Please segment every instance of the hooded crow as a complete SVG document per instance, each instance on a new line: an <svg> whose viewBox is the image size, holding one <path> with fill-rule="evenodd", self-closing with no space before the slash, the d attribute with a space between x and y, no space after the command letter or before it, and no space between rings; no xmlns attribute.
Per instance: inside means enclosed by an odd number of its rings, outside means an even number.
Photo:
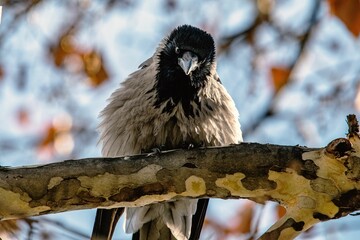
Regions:
<svg viewBox="0 0 360 240"><path fill-rule="evenodd" d="M215 50L214 40L210 34L198 28L187 25L182 25L173 30L170 34L161 41L154 55L139 66L138 70L131 74L109 98L109 104L100 112L101 121L99 128L103 156L112 157L150 152L154 149L171 149L192 146L222 146L242 142L242 135L238 118L239 114L232 99L222 84L216 71ZM191 240L199 238L209 199L185 199L161 203L157 203L139 207L120 209L98 209L95 221L92 239L111 239L117 222L122 213L125 212L125 233L133 233L133 239L150 240L166 239Z"/></svg>

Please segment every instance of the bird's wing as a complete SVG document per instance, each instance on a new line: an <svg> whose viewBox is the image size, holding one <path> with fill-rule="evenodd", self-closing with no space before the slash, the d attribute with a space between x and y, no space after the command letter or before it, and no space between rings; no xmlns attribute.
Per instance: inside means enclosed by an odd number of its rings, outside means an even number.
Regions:
<svg viewBox="0 0 360 240"><path fill-rule="evenodd" d="M149 58L138 66L138 68L143 69L147 67L152 64L154 56L153 56Z"/></svg>
<svg viewBox="0 0 360 240"><path fill-rule="evenodd" d="M109 99L109 103L100 113L101 122L98 128L100 133L100 141L102 145L102 152L103 156L111 157L137 154L141 153L141 149L148 149L147 144L151 145L151 138L145 136L152 135L152 128L154 128L154 116L151 112L153 108L153 103L152 101L155 97L151 95L155 83L156 67L154 63L144 68L139 70L129 75L128 79L123 82L121 87L114 92Z"/></svg>
<svg viewBox="0 0 360 240"><path fill-rule="evenodd" d="M102 145L102 150L103 156L112 157L126 155L137 154L141 152L141 149L146 147L144 144L138 143L137 139L144 129L140 127L145 122L151 122L144 113L146 108L146 103L140 104L144 101L146 93L153 88L155 74L151 64L153 60L149 59L142 64L142 68L133 73L123 82L121 87L114 92L109 99L109 103L100 114L101 122L98 128L100 133L100 141ZM98 209L97 211L93 230L92 239L111 239L116 224L124 209Z"/></svg>

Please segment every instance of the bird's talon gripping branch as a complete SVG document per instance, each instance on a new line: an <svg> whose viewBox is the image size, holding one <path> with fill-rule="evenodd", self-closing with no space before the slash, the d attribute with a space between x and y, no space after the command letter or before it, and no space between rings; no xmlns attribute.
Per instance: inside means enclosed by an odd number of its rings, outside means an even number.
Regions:
<svg viewBox="0 0 360 240"><path fill-rule="evenodd" d="M188 144L187 148L188 150L196 148L195 147L195 145L190 143L191 144Z"/></svg>
<svg viewBox="0 0 360 240"><path fill-rule="evenodd" d="M151 149L152 151L146 155L149 156L160 155L161 153L161 149L156 147L157 148L153 148Z"/></svg>

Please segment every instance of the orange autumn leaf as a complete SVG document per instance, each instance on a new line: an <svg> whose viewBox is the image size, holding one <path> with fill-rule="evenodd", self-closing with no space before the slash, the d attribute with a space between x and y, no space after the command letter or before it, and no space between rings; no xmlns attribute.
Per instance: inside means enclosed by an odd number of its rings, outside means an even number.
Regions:
<svg viewBox="0 0 360 240"><path fill-rule="evenodd" d="M76 47L74 45L73 35L71 34L66 34L62 36L61 35L59 45L64 52L68 53L72 53L76 51Z"/></svg>
<svg viewBox="0 0 360 240"><path fill-rule="evenodd" d="M285 215L286 214L286 210L283 206L279 205L276 207L277 213L277 215L278 219L279 219Z"/></svg>
<svg viewBox="0 0 360 240"><path fill-rule="evenodd" d="M236 234L245 234L250 233L251 229L252 222L254 213L254 209L255 205L253 202L248 202L241 208L239 213L235 220L236 225L234 229L232 229L232 232Z"/></svg>
<svg viewBox="0 0 360 240"><path fill-rule="evenodd" d="M0 80L2 80L3 79L5 74L3 66L0 65Z"/></svg>
<svg viewBox="0 0 360 240"><path fill-rule="evenodd" d="M13 234L19 232L21 230L20 225L20 221L22 221L17 219L15 220L8 220L0 221L0 233L5 233Z"/></svg>
<svg viewBox="0 0 360 240"><path fill-rule="evenodd" d="M346 26L351 33L355 36L359 36L360 32L360 0L328 0L328 5L329 3L331 13L339 18Z"/></svg>
<svg viewBox="0 0 360 240"><path fill-rule="evenodd" d="M39 146L40 148L45 147L49 145L54 143L57 133L58 132L56 128L52 125L51 125L47 127L43 136L39 144Z"/></svg>
<svg viewBox="0 0 360 240"><path fill-rule="evenodd" d="M17 111L16 115L18 123L22 126L25 126L29 124L30 120L29 112L26 108L22 107Z"/></svg>
<svg viewBox="0 0 360 240"><path fill-rule="evenodd" d="M71 54L78 54L77 51L78 51L75 46L73 42L73 36L69 34L65 34L59 38L59 42L58 43L51 46L49 50L52 56L54 62L57 67L61 67L63 64L65 59Z"/></svg>
<svg viewBox="0 0 360 240"><path fill-rule="evenodd" d="M228 235L230 231L229 228L226 227L222 225L216 221L212 219L206 218L204 221L204 227L209 228L210 228L215 231L218 235L226 236Z"/></svg>
<svg viewBox="0 0 360 240"><path fill-rule="evenodd" d="M283 67L272 67L271 69L271 73L273 84L275 91L276 92L277 92L284 86L288 83L289 77L291 72L290 69Z"/></svg>
<svg viewBox="0 0 360 240"><path fill-rule="evenodd" d="M38 148L39 158L46 160L50 160L50 158L55 154L63 155L65 154L69 154L73 151L74 145L74 141L73 137L71 133L72 125L72 119L70 115L65 113L57 116L53 118L52 122L46 126L44 130L40 140L38 144Z"/></svg>
<svg viewBox="0 0 360 240"><path fill-rule="evenodd" d="M99 71L94 75L91 75L90 80L91 80L90 83L93 87L95 87L99 86L107 80L108 80L109 77L107 72L103 65L101 65L101 67Z"/></svg>
<svg viewBox="0 0 360 240"><path fill-rule="evenodd" d="M74 39L72 33L66 33L62 36L61 36L57 44L52 45L49 50L52 58L56 66L59 67L66 66L72 63L66 60L78 58L76 59L81 59L81 64L79 69L88 77L89 82L88 82L91 86L96 87L100 85L110 78L109 77L108 73L103 63L103 59L100 53L94 50L90 50L79 47L74 43Z"/></svg>
<svg viewBox="0 0 360 240"><path fill-rule="evenodd" d="M220 223L215 220L206 218L204 222L204 226L212 228L219 236L221 236L225 237L231 235L238 235L247 234L251 232L251 227L253 219L254 214L254 210L255 204L252 202L248 202L238 210L237 214L229 221L231 224L224 225Z"/></svg>
<svg viewBox="0 0 360 240"><path fill-rule="evenodd" d="M60 67L62 64L66 56L66 53L59 47L51 47L50 51L52 55L54 62L57 67Z"/></svg>
<svg viewBox="0 0 360 240"><path fill-rule="evenodd" d="M109 77L107 72L103 63L102 57L99 52L93 51L92 52L84 54L82 56L84 68L84 72L86 73L89 78L89 82L91 86L96 87L100 85L106 81Z"/></svg>

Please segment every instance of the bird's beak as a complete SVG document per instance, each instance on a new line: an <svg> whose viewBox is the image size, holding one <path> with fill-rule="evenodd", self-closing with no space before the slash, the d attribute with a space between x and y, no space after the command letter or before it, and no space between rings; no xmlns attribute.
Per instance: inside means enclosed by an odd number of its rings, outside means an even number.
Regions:
<svg viewBox="0 0 360 240"><path fill-rule="evenodd" d="M189 51L185 51L181 58L178 58L178 63L179 65L183 70L186 75L188 75L199 66L198 59L198 57L193 53Z"/></svg>

